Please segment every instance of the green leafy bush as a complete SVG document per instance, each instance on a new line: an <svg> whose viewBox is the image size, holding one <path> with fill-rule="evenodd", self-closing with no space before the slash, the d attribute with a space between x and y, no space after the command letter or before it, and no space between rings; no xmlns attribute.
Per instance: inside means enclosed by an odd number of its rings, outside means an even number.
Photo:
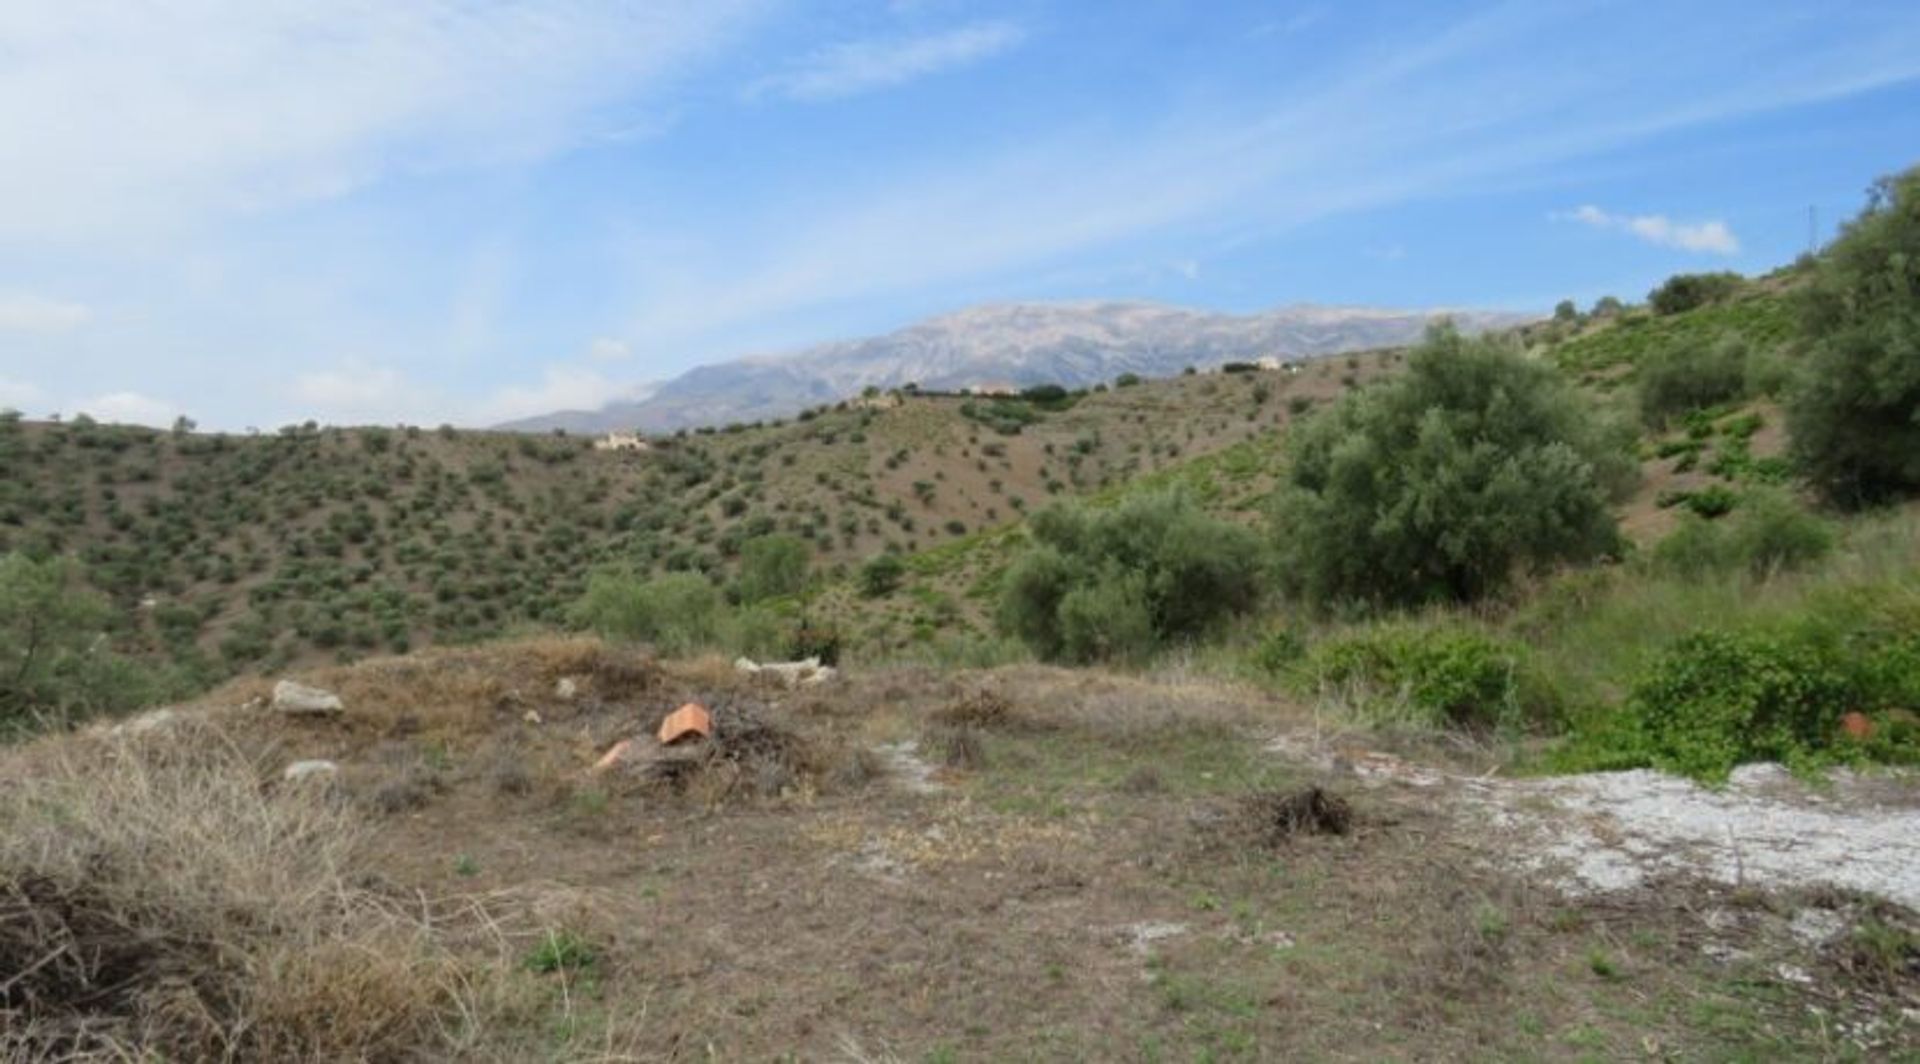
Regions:
<svg viewBox="0 0 1920 1064"><path fill-rule="evenodd" d="M98 714L124 711L185 693L186 678L115 654L107 645L106 632L114 617L109 601L86 585L80 565L68 559L37 560L14 551L0 556L0 731L16 731L44 722L67 722Z"/></svg>
<svg viewBox="0 0 1920 1064"><path fill-rule="evenodd" d="M1804 764L1831 745L1838 732L1840 716L1856 703L1860 688L1837 663L1801 641L1771 635L1703 632L1686 637L1654 663L1633 686L1625 709L1639 730L1645 756L1656 766L1700 779L1723 779L1737 764L1764 759Z"/></svg>
<svg viewBox="0 0 1920 1064"><path fill-rule="evenodd" d="M1725 301L1739 292L1744 285L1744 281L1739 274L1730 272L1704 273L1674 275L1649 294L1649 302L1655 313L1663 315L1677 314L1711 304Z"/></svg>
<svg viewBox="0 0 1920 1064"><path fill-rule="evenodd" d="M1627 485L1635 468L1622 427L1608 422L1554 370L1490 339L1468 339L1446 327L1434 330L1409 359L1406 373L1346 397L1296 430L1290 444L1292 462L1275 504L1274 519L1280 578L1291 592L1321 604L1350 600L1389 605L1476 599L1504 588L1516 572L1593 559L1617 550L1621 544L1607 501Z"/></svg>
<svg viewBox="0 0 1920 1064"><path fill-rule="evenodd" d="M1531 665L1524 647L1466 627L1403 625L1378 626L1313 646L1299 668L1306 683L1321 690L1335 689L1384 715L1403 715L1408 711L1422 724L1482 728L1496 726L1548 726L1558 719L1561 709L1556 692Z"/></svg>
<svg viewBox="0 0 1920 1064"><path fill-rule="evenodd" d="M1748 366L1751 356L1749 344L1737 335L1726 335L1702 350L1687 346L1673 346L1650 352L1641 360L1637 375L1639 402L1643 421L1652 426L1664 426L1672 417L1742 397L1747 392Z"/></svg>
<svg viewBox="0 0 1920 1064"><path fill-rule="evenodd" d="M899 588L905 572L905 564L897 553L887 552L874 557L862 566L859 575L859 585L862 594L870 598L882 597Z"/></svg>
<svg viewBox="0 0 1920 1064"><path fill-rule="evenodd" d="M742 545L740 569L735 587L740 601L748 603L795 595L805 588L808 579L811 553L806 541L792 535L774 534L748 540Z"/></svg>
<svg viewBox="0 0 1920 1064"><path fill-rule="evenodd" d="M588 579L585 591L569 613L574 625L594 630L608 640L653 642L663 653L685 653L712 646L720 639L727 612L720 590L705 577L692 573L672 573L645 580L628 569L611 568L594 572Z"/></svg>
<svg viewBox="0 0 1920 1064"><path fill-rule="evenodd" d="M1820 257L1801 301L1803 329L1810 345L1799 380L1789 399L1789 424L1794 457L1806 478L1836 505L1859 508L1920 492L1920 167L1878 183L1867 207Z"/></svg>
<svg viewBox="0 0 1920 1064"><path fill-rule="evenodd" d="M1136 497L1110 511L1094 512L1072 504L1041 511L1029 523L1035 545L1021 556L1002 579L998 616L1002 630L1021 639L1040 657L1051 660L1088 661L1110 658L1135 658L1171 639L1198 636L1222 618L1251 609L1259 595L1259 546L1257 537L1243 528L1208 517L1185 495L1177 491Z"/></svg>

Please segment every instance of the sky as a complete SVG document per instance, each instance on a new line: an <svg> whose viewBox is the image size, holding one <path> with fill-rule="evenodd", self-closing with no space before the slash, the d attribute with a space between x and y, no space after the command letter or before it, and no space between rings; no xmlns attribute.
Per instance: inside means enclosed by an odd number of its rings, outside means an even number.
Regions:
<svg viewBox="0 0 1920 1064"><path fill-rule="evenodd" d="M1248 2L1173 0L542 0L13 0L0 6L0 409L165 425L181 414L229 431L301 421L479 425L602 402L702 363L886 331L977 302L1123 297L1245 313L1290 303L1546 310L1561 298L1637 297L1675 271L1771 269L1832 234L1876 176L1920 162L1920 3L1826 0Z"/></svg>

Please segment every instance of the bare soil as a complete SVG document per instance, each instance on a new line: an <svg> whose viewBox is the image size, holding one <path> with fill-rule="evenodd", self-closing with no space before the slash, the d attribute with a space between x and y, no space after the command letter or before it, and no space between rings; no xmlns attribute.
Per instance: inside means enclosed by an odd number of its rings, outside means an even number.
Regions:
<svg viewBox="0 0 1920 1064"><path fill-rule="evenodd" d="M348 696L349 713L331 724L245 718L288 758L342 758L344 796L376 821L368 873L426 898L487 897L518 951L561 931L591 945L592 962L535 976L549 991L523 1051L558 1059L1130 1060L1253 1059L1857 1059L1915 1054L1916 975L1900 952L1911 914L1877 899L1670 875L1606 893L1572 890L1528 863L1488 851L1485 807L1460 799L1453 784L1366 777L1299 752L1274 752L1273 735L1306 733L1302 711L1251 689L1028 667L976 673L874 672L804 694L753 686L717 662L662 667L579 642L440 654L312 676ZM665 792L587 770L607 744L642 731L686 698L753 698L771 724L805 740L814 766L777 787ZM938 763L937 737L965 727L976 745L966 768ZM1860 927L1895 941L1892 954L1856 949ZM559 675L579 675L582 694L567 702L552 694ZM1248 835L1249 812L1288 826Z"/></svg>

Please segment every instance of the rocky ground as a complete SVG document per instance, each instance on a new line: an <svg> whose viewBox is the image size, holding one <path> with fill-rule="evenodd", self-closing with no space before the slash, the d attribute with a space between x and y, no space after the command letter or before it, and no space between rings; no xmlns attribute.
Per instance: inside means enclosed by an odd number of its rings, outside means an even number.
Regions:
<svg viewBox="0 0 1920 1064"><path fill-rule="evenodd" d="M1755 768L1718 793L1648 774L1507 780L1468 754L1319 732L1307 710L1259 692L1205 681L1023 667L984 672L883 671L799 687L715 662L663 666L589 643L545 643L441 653L307 675L342 707L281 714L266 683L239 686L157 723L39 745L35 772L52 773L50 753L88 753L107 772L204 714L246 758L262 801L341 810L360 834L329 874L414 906L465 970L464 1024L423 1036L434 1054L483 1059L1880 1059L1920 1052L1913 904L1914 784L1901 778L1841 779L1822 790ZM622 738L644 745L664 716L691 700L712 710L712 747L671 771L647 755L592 768ZM38 815L15 802L5 810L14 837ZM485 912L485 935L452 914ZM334 764L285 780L290 764Z"/></svg>

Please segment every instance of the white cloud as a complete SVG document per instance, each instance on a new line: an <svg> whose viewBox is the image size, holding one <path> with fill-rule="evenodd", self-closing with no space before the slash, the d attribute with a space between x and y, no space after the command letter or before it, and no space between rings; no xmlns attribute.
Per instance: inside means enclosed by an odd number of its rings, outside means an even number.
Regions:
<svg viewBox="0 0 1920 1064"><path fill-rule="evenodd" d="M644 121L632 114L597 115L595 108L659 87L750 20L762 0L554 0L533 6L469 0L196 0L163 4L128 4L120 0L63 0L0 7L0 234L117 236L129 224L167 225L347 192L387 173L541 155L593 137L601 124L630 128Z"/></svg>
<svg viewBox="0 0 1920 1064"><path fill-rule="evenodd" d="M1026 40L1026 30L1011 22L983 22L947 31L905 38L848 42L817 50L785 72L757 82L748 89L749 98L773 93L804 101L832 100L905 83L922 77L976 63L1011 50Z"/></svg>
<svg viewBox="0 0 1920 1064"><path fill-rule="evenodd" d="M133 391L116 391L75 403L75 413L84 413L100 421L161 427L168 427L184 412L177 404Z"/></svg>
<svg viewBox="0 0 1920 1064"><path fill-rule="evenodd" d="M70 331L86 323L92 315L90 308L83 304L24 294L0 294L0 332L14 331L46 334Z"/></svg>
<svg viewBox="0 0 1920 1064"><path fill-rule="evenodd" d="M588 356L596 361L615 362L626 360L632 356L632 348L625 342L614 338L602 337L592 341L588 349Z"/></svg>
<svg viewBox="0 0 1920 1064"><path fill-rule="evenodd" d="M292 383L291 394L297 405L297 416L335 424L442 423L480 427L566 409L594 409L613 399L645 393L610 379L594 369L563 363L547 365L536 383L506 385L479 396L457 394L410 377L395 368L352 361L337 368L298 374Z"/></svg>
<svg viewBox="0 0 1920 1064"><path fill-rule="evenodd" d="M1648 243L1694 252L1733 256L1740 251L1740 241L1724 222L1713 220L1695 223L1677 223L1662 215L1623 215L1611 213L1593 205L1583 205L1570 212L1559 213L1556 218L1579 222L1596 228L1625 231Z"/></svg>
<svg viewBox="0 0 1920 1064"><path fill-rule="evenodd" d="M482 426L567 409L595 409L623 393L621 387L595 371L566 365L556 365L545 368L540 383L529 386L511 386L499 389L471 408L463 422Z"/></svg>

